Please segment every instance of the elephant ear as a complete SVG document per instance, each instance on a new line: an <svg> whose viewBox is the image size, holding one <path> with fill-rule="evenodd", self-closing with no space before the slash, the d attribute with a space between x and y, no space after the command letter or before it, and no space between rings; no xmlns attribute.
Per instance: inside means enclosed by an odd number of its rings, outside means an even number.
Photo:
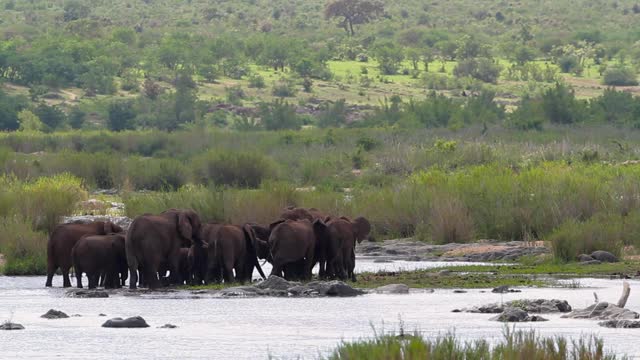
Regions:
<svg viewBox="0 0 640 360"><path fill-rule="evenodd" d="M357 217L352 221L352 225L354 230L354 235L358 243L360 243L364 240L368 238L371 231L371 225L369 221L364 217Z"/></svg>
<svg viewBox="0 0 640 360"><path fill-rule="evenodd" d="M280 219L274 222L269 225L269 231L272 232L274 228L280 224L285 222L287 220L285 219Z"/></svg>
<svg viewBox="0 0 640 360"><path fill-rule="evenodd" d="M193 231L192 225L189 216L186 212L180 212L178 215L178 222L177 227L180 234L183 238L188 239L192 239Z"/></svg>

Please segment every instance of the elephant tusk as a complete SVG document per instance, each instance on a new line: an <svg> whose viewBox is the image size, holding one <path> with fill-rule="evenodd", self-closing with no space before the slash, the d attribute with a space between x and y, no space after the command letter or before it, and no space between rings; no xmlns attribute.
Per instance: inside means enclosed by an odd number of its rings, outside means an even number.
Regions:
<svg viewBox="0 0 640 360"><path fill-rule="evenodd" d="M261 266L264 266L267 262L267 260L265 259L262 264Z"/></svg>

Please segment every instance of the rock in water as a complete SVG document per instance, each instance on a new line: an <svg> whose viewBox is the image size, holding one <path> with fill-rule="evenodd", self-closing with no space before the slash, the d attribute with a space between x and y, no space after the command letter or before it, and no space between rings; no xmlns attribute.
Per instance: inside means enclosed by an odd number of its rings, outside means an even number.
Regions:
<svg viewBox="0 0 640 360"><path fill-rule="evenodd" d="M66 293L66 296L70 297L85 298L108 298L109 296L107 292L100 290L73 290Z"/></svg>
<svg viewBox="0 0 640 360"><path fill-rule="evenodd" d="M596 260L603 262L612 262L610 263L618 262L619 260L616 256L609 252L600 250L598 251L594 251L590 256Z"/></svg>
<svg viewBox="0 0 640 360"><path fill-rule="evenodd" d="M516 308L506 308L502 313L494 317L490 318L491 321L510 322L527 322L546 321L548 320L540 316L535 315L531 316L526 312L520 309Z"/></svg>
<svg viewBox="0 0 640 360"><path fill-rule="evenodd" d="M507 285L503 285L497 287L492 290L492 293L517 293L522 291L520 290L512 289Z"/></svg>
<svg viewBox="0 0 640 360"><path fill-rule="evenodd" d="M634 320L640 318L640 314L630 310L616 306L616 305L605 302L599 302L601 303L594 304L584 309L574 311L568 314L562 316L562 318L583 319L608 320Z"/></svg>
<svg viewBox="0 0 640 360"><path fill-rule="evenodd" d="M598 325L609 328L640 328L640 321L626 320L606 320L608 321L599 322Z"/></svg>
<svg viewBox="0 0 640 360"><path fill-rule="evenodd" d="M65 313L64 312L52 309L51 308L48 312L41 316L42 318L51 319L55 319L68 318L69 316Z"/></svg>
<svg viewBox="0 0 640 360"><path fill-rule="evenodd" d="M522 300L514 300L506 303L506 307L512 307L519 308L527 312L538 313L554 313L559 312L563 313L570 312L572 309L568 302L564 300L560 300L554 299L550 300L542 299L534 299L532 300L524 299Z"/></svg>
<svg viewBox="0 0 640 360"><path fill-rule="evenodd" d="M374 292L384 294L408 294L409 292L409 288L407 285L403 284L388 284L390 285L381 286L375 289L374 288Z"/></svg>
<svg viewBox="0 0 640 360"><path fill-rule="evenodd" d="M131 317L123 320L123 319L118 317L106 321L101 327L114 328L145 328L149 326L143 318L139 316L134 316L136 317Z"/></svg>
<svg viewBox="0 0 640 360"><path fill-rule="evenodd" d="M178 327L178 326L171 324L165 324L165 325L158 327L160 328L173 329Z"/></svg>
<svg viewBox="0 0 640 360"><path fill-rule="evenodd" d="M23 325L15 323L7 322L2 323L4 324L0 324L0 330L21 330L25 329Z"/></svg>

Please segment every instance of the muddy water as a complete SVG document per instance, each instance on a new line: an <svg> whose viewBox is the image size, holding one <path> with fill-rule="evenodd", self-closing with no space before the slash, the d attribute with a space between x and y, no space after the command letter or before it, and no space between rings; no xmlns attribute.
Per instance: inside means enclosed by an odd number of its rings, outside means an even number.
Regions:
<svg viewBox="0 0 640 360"><path fill-rule="evenodd" d="M379 331L397 329L401 318L407 330L417 329L426 336L435 336L454 330L457 336L464 339L501 339L503 324L487 321L491 315L452 313L452 309L523 298L556 298L568 300L573 307L584 307L593 303L593 291L597 292L601 300L617 301L621 288L621 280L580 279L581 289L522 289L522 293L500 295L480 290L470 290L465 294L457 294L450 290L437 290L433 293L417 291L407 295L386 295L372 294L354 298L287 299L283 298L234 299L196 298L189 292L133 296L125 290L106 299L79 299L63 297L64 289L43 289L45 277L0 277L0 320L9 319L24 325L26 330L0 332L0 358L23 358L106 359L117 358L138 359L161 358L219 359L316 358L328 352L342 340L372 336L372 324ZM574 338L593 333L602 337L610 350L640 358L640 330L606 329L591 321L559 319L559 315L546 315L551 321L519 325L523 329L535 328L545 335L563 335ZM142 315L152 327L145 329L108 329L99 327L108 317L125 317ZM56 320L48 320L38 317L51 308L82 316ZM640 281L629 281L633 292L626 307L640 311L640 295L633 296L640 287ZM382 264L360 261L359 268L369 266L373 269L409 264ZM179 325L178 329L157 329L165 323ZM98 317L101 312L109 316Z"/></svg>

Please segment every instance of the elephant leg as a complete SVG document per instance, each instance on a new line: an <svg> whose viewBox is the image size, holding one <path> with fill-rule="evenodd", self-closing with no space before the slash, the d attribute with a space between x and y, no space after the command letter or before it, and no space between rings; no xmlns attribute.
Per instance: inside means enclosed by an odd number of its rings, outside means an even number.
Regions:
<svg viewBox="0 0 640 360"><path fill-rule="evenodd" d="M57 270L58 266L52 262L49 262L47 268L47 274L46 287L52 287L52 280L56 270Z"/></svg>
<svg viewBox="0 0 640 360"><path fill-rule="evenodd" d="M149 289L154 290L160 287L160 282L158 278L158 275L157 266L153 264L145 264L143 271L144 280L146 284Z"/></svg>
<svg viewBox="0 0 640 360"><path fill-rule="evenodd" d="M355 270L355 252L353 251L352 250L350 256L349 261L349 270L348 275L354 283L355 282L357 281L354 270Z"/></svg>
<svg viewBox="0 0 640 360"><path fill-rule="evenodd" d="M138 271L135 269L130 269L130 289L136 289L138 284Z"/></svg>
<svg viewBox="0 0 640 360"><path fill-rule="evenodd" d="M66 287L71 287L71 284L69 274L70 267L61 267L63 279L63 287L68 288Z"/></svg>
<svg viewBox="0 0 640 360"><path fill-rule="evenodd" d="M82 273L83 273L82 269L78 268L77 267L75 272L77 283L77 288L83 288L82 281Z"/></svg>
<svg viewBox="0 0 640 360"><path fill-rule="evenodd" d="M283 270L283 266L280 264L274 261L274 262L272 265L272 269L270 275L274 275L279 277L283 277L283 273L282 275Z"/></svg>
<svg viewBox="0 0 640 360"><path fill-rule="evenodd" d="M95 289L97 286L99 282L99 273L87 273L88 281L88 288L91 289Z"/></svg>

